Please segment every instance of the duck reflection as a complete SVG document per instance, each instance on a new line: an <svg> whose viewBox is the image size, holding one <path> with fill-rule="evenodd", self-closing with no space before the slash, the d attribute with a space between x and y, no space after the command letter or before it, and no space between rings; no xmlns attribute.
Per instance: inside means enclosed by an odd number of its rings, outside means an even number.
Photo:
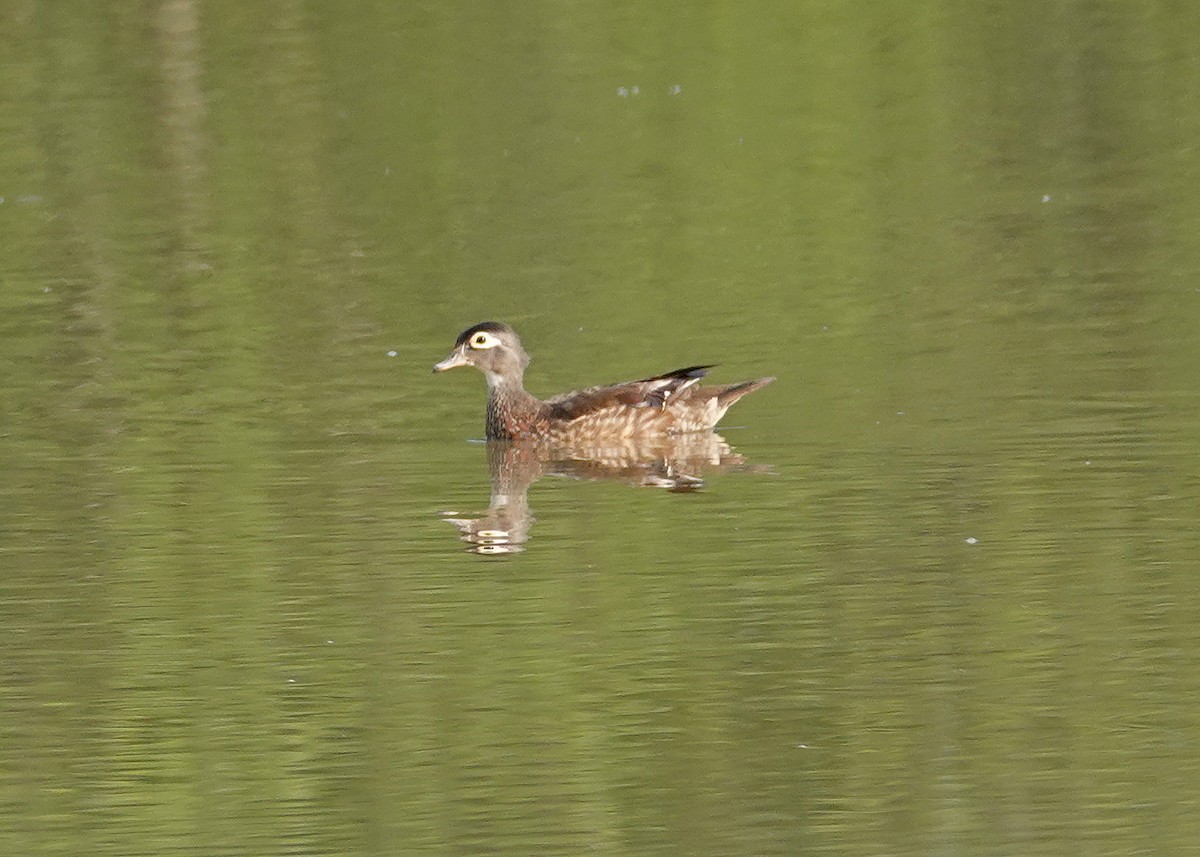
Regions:
<svg viewBox="0 0 1200 857"><path fill-rule="evenodd" d="M551 475L583 480L604 480L683 493L698 490L703 484L703 474L741 471L768 472L767 466L749 464L721 436L711 432L696 432L687 434L623 440L600 444L547 444L543 442L488 441L487 456L492 489L489 508L478 517L460 517L455 513L443 513L445 520L457 526L461 540L469 544L468 550L480 554L503 554L523 551L534 519L528 501L528 490L540 477Z"/></svg>

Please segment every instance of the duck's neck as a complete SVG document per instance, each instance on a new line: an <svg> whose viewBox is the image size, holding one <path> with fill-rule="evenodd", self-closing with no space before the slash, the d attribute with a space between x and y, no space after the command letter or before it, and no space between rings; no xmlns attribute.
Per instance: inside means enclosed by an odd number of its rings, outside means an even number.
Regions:
<svg viewBox="0 0 1200 857"><path fill-rule="evenodd" d="M540 411L541 402L524 390L521 375L503 376L486 373L487 377L488 391L486 422L486 435L488 440L509 440L523 436L531 431Z"/></svg>

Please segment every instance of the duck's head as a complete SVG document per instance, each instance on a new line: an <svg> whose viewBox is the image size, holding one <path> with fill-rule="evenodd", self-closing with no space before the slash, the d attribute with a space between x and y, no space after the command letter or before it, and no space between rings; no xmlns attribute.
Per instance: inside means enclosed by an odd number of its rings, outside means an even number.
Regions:
<svg viewBox="0 0 1200 857"><path fill-rule="evenodd" d="M515 381L519 383L530 359L522 347L519 338L512 328L502 323L494 322L482 322L467 329L458 336L454 348L448 357L433 367L435 373L462 366L473 366L483 371L490 388L502 383Z"/></svg>

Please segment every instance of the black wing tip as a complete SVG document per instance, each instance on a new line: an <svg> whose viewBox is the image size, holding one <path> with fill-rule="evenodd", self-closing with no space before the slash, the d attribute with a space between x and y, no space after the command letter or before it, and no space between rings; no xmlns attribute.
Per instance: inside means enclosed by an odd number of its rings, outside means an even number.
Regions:
<svg viewBox="0 0 1200 857"><path fill-rule="evenodd" d="M654 377L643 379L641 382L658 381L676 378L683 380L689 380L702 378L708 374L708 370L717 366L719 364L707 364L681 368Z"/></svg>

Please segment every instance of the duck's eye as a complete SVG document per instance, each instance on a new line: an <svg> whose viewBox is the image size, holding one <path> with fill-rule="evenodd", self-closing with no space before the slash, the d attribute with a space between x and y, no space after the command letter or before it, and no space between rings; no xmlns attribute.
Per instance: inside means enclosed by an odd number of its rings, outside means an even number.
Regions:
<svg viewBox="0 0 1200 857"><path fill-rule="evenodd" d="M477 349L488 349L494 347L499 344L499 339L486 332L479 332L474 335L470 341L471 347Z"/></svg>

